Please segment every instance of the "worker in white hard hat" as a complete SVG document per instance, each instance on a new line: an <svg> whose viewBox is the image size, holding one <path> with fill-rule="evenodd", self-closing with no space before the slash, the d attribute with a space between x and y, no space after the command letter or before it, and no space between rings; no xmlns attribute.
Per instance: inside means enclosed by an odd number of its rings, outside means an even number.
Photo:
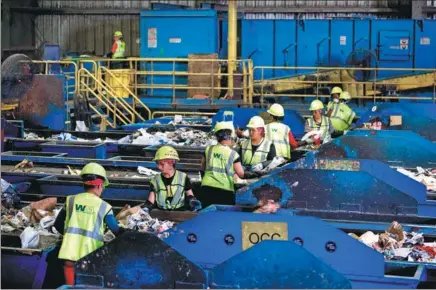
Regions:
<svg viewBox="0 0 436 290"><path fill-rule="evenodd" d="M320 100L314 100L310 105L309 109L312 113L312 117L307 119L305 125L305 133L313 131L320 131L321 133L319 137L320 141L324 140L326 137L331 135L334 131L333 126L329 117L323 115L324 105Z"/></svg>
<svg viewBox="0 0 436 290"><path fill-rule="evenodd" d="M154 176L150 183L150 193L145 206L150 211L156 205L157 209L168 211L179 211L188 210L197 211L201 209L201 202L195 198L190 180L187 174L181 171L175 169L176 163L180 160L177 152L172 146L163 146L157 150L154 160L156 162L161 173Z"/></svg>
<svg viewBox="0 0 436 290"><path fill-rule="evenodd" d="M218 145L210 145L206 147L205 154L202 160L202 170L204 173L201 186L201 194L199 197L205 207L211 204L226 204L231 205L235 203L234 186L234 178L235 174L240 178L244 178L244 170L241 163L241 159L238 153L232 149L233 143L235 136L234 127L232 122L217 122L214 128L214 132L218 142Z"/></svg>
<svg viewBox="0 0 436 290"><path fill-rule="evenodd" d="M263 119L259 116L253 116L250 120L247 126L249 129L250 138L242 142L239 153L242 158L242 165L247 168L254 172L259 171L266 167L270 161L272 161L276 155L275 147L273 143L265 138L265 124Z"/></svg>
<svg viewBox="0 0 436 290"><path fill-rule="evenodd" d="M335 131L334 135L341 135L349 129L356 115L352 109L346 104L351 98L350 94L346 90L340 93L339 99L339 103L334 103L331 107L331 111L330 118Z"/></svg>
<svg viewBox="0 0 436 290"><path fill-rule="evenodd" d="M273 121L265 126L266 135L266 139L272 141L275 147L277 156L285 157L283 158L290 160L291 156L291 152L292 148L299 147L292 133L290 127L282 123L284 116L284 108L280 104L274 103L267 111L272 117Z"/></svg>
<svg viewBox="0 0 436 290"><path fill-rule="evenodd" d="M120 31L115 31L113 36L114 40L111 51L107 56L115 60L110 62L110 65L112 69L116 69L123 68L124 64L124 61L115 61L117 60L124 59L125 55L126 45L123 38L123 33Z"/></svg>
<svg viewBox="0 0 436 290"><path fill-rule="evenodd" d="M101 197L105 187L109 185L105 169L100 165L96 163L88 163L81 171L80 175L82 179L85 192L79 194L67 196L66 201L64 206L57 216L54 225L55 228L63 237L62 245L58 254L59 259L64 260L64 274L67 285L75 285L75 263L85 256L98 249L104 245L103 235L107 226L116 235L123 233L123 228L120 228L113 212L111 205L104 201Z"/></svg>
<svg viewBox="0 0 436 290"><path fill-rule="evenodd" d="M334 109L334 107L337 103L337 106L340 102L340 95L343 91L340 87L336 86L334 87L333 87L330 93L331 99L327 105L327 111L326 115L330 117Z"/></svg>

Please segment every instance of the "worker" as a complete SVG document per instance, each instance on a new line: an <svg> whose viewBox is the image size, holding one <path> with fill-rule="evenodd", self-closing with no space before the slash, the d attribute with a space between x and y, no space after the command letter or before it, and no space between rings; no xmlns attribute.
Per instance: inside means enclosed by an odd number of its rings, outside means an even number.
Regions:
<svg viewBox="0 0 436 290"><path fill-rule="evenodd" d="M291 147L295 148L299 146L294 138L290 128L286 125L282 123L284 116L284 109L281 105L276 103L269 108L267 112L272 116L273 122L272 122L265 126L266 135L266 139L271 141L275 146L277 156L281 156L286 159L290 160L291 156Z"/></svg>
<svg viewBox="0 0 436 290"><path fill-rule="evenodd" d="M319 137L320 141L324 140L326 137L331 135L334 131L333 126L329 117L323 115L323 111L324 107L323 103L319 100L314 100L310 105L309 109L312 113L312 117L307 119L305 125L305 133L321 129L322 133Z"/></svg>
<svg viewBox="0 0 436 290"><path fill-rule="evenodd" d="M110 57L115 60L120 59L124 59L125 57L125 43L123 39L123 35L121 31L115 31L114 34L114 41L112 46L111 53L108 54L108 57ZM124 66L124 61L111 61L110 64L112 69L116 69L123 68Z"/></svg>
<svg viewBox="0 0 436 290"><path fill-rule="evenodd" d="M176 210L174 211L186 210L187 206L190 210L197 211L201 209L201 202L195 198L190 180L187 174L175 169L176 163L180 160L177 152L172 146L163 146L157 150L154 160L156 162L161 173L152 178L150 192L147 202L146 200L146 209L151 210L156 203L157 208L161 210Z"/></svg>
<svg viewBox="0 0 436 290"><path fill-rule="evenodd" d="M332 113L330 114L330 118L335 131L334 135L341 135L350 128L356 114L354 112L347 104L347 103L351 98L350 94L346 91L343 91L339 97L339 103L334 103L331 107Z"/></svg>
<svg viewBox="0 0 436 290"><path fill-rule="evenodd" d="M331 99L329 103L327 105L327 112L326 114L329 118L333 112L335 105L340 103L339 98L340 100L340 95L343 91L340 87L336 86L332 88L330 95L331 95Z"/></svg>
<svg viewBox="0 0 436 290"><path fill-rule="evenodd" d="M212 204L224 204L231 205L235 203L234 186L234 179L235 173L239 178L243 178L245 174L241 163L241 159L238 153L232 149L234 134L234 128L232 122L217 122L214 129L214 132L218 142L218 145L210 145L206 147L204 158L203 156L201 166L204 173L203 175L201 187L201 198L199 197L205 207L206 206Z"/></svg>
<svg viewBox="0 0 436 290"><path fill-rule="evenodd" d="M245 167L251 167L251 171L258 171L263 169L267 167L268 163L273 160L276 155L275 145L270 141L265 139L265 126L263 118L259 116L253 116L250 120L247 126L249 129L250 138L242 142L239 153L242 158L242 165Z"/></svg>
<svg viewBox="0 0 436 290"><path fill-rule="evenodd" d="M80 194L67 196L65 205L57 216L54 226L57 231L63 235L63 239L58 258L64 261L64 274L67 285L74 285L74 265L76 261L103 246L104 243L103 238L106 224L115 235L121 234L123 229L119 227L112 210L111 205L101 199L102 192L109 183L107 178L105 169L100 165L96 163L88 163L82 170L80 174L83 181L85 192Z"/></svg>
<svg viewBox="0 0 436 290"><path fill-rule="evenodd" d="M280 203L282 199L283 195L282 190L275 186L269 184L265 184L260 187L256 188L252 191L254 197L258 200L257 207L252 213L264 213L268 214L275 213L280 210L281 206Z"/></svg>

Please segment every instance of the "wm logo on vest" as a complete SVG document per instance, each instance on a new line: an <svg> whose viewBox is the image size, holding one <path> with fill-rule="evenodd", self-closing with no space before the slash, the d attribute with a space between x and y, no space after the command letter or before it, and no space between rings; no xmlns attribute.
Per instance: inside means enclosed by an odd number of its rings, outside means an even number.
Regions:
<svg viewBox="0 0 436 290"><path fill-rule="evenodd" d="M272 132L276 132L274 133L278 132L278 129L274 128L273 127Z"/></svg>
<svg viewBox="0 0 436 290"><path fill-rule="evenodd" d="M75 210L79 212L81 212L87 214L93 214L94 212L94 208L79 204L75 204Z"/></svg>
<svg viewBox="0 0 436 290"><path fill-rule="evenodd" d="M221 159L222 158L222 154L220 153L215 153L213 154L214 158L218 158Z"/></svg>

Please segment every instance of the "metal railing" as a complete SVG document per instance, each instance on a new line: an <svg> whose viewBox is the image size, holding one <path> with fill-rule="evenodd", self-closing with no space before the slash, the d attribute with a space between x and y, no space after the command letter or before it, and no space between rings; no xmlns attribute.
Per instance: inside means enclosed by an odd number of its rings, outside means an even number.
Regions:
<svg viewBox="0 0 436 290"><path fill-rule="evenodd" d="M261 79L254 81L255 90L251 95L259 97L262 105L265 98L328 98L330 90L333 86L340 86L344 91L348 91L351 95L353 99L364 100L372 100L374 103L381 100L430 100L436 103L436 69L386 68L365 68L331 67L288 67L258 66L253 69L254 75L259 74ZM410 90L419 89L427 87L427 96L416 96L402 94ZM274 73L279 73L285 76L276 78L266 77Z"/></svg>
<svg viewBox="0 0 436 290"><path fill-rule="evenodd" d="M135 99L135 103L139 103L138 95L171 97L174 105L178 97L183 98L192 97L196 95L207 95L212 103L216 100L227 96L227 92L233 90L235 98L240 96L243 104L252 103L253 81L253 66L251 60L236 60L237 71L233 73L235 80L233 88L221 85L221 81L230 74L222 71L228 60L214 59L174 58L128 58L126 59L103 59L79 60L79 67L84 67L87 62L92 68L99 67L93 74L100 80L110 71L117 69L123 69L123 74L129 74L128 79L132 80L128 84L124 84L124 88L129 90L130 94ZM201 67L201 72L193 72L193 66ZM122 81L117 81L120 85Z"/></svg>
<svg viewBox="0 0 436 290"><path fill-rule="evenodd" d="M88 98L93 97L98 100L100 106L102 106L106 111L106 116L99 112L96 106L91 105L90 108L103 119L106 124L113 128L116 128L119 122L125 125L135 123L136 116L143 121L145 119L135 111L124 99L117 96L111 87L107 87L105 82L98 79L90 72L84 68L78 70L78 79L77 92ZM91 79L101 90L101 91L95 89L89 85Z"/></svg>

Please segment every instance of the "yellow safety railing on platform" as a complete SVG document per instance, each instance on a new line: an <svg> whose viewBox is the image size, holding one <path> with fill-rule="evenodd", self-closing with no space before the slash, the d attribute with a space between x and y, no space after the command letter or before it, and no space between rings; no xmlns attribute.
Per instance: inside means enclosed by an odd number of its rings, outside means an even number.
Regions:
<svg viewBox="0 0 436 290"><path fill-rule="evenodd" d="M129 95L133 97L135 104L139 104L144 107L145 105L138 102L138 97L140 90L146 90L145 95L155 95L157 89L161 95L171 96L173 104L176 104L176 99L179 94L186 94L188 98L197 95L207 95L213 104L215 100L221 97L227 97L226 93L231 89L227 86L221 86L221 80L230 74L222 71L223 64L227 63L227 60L218 59L174 58L141 58L111 59L101 58L103 59L79 60L79 66L82 67L81 61L92 62L93 67L97 66L105 69L99 69L95 76L101 81L110 70L113 76L117 77L121 73L128 74L129 83L125 84L120 79L117 83L129 91ZM233 73L235 80L233 88L234 95L232 99L240 99L243 104L252 103L253 81L253 66L251 60L236 60L237 71ZM192 67L195 63L205 69L200 72L194 72L190 71L190 64ZM128 68L124 68L127 64Z"/></svg>
<svg viewBox="0 0 436 290"><path fill-rule="evenodd" d="M387 68L322 67L286 67L264 66L254 67L253 74L260 74L260 79L254 82L254 86L255 90L251 95L260 97L261 104L264 104L264 98L280 98L284 97L293 98L316 98L329 97L329 90L334 86L340 86L344 91L348 91L351 95L353 99L369 99L375 102L382 100L431 100L436 103L436 69ZM401 92L421 88L431 88L432 96L419 96L401 95ZM356 72L369 75L365 81L356 80L353 76ZM274 73L280 73L285 76L277 78L267 78L266 75L271 75ZM378 77L385 75L388 77ZM324 91L323 95L320 91Z"/></svg>
<svg viewBox="0 0 436 290"><path fill-rule="evenodd" d="M96 107L91 104L90 108L104 120L105 120L106 124L113 128L117 127L118 121L125 125L135 123L135 117L137 114L124 99L120 98L114 94L113 89L106 87L105 83L95 77L92 73L82 67L78 72L78 79L77 92L85 96L89 99L91 96L97 99L99 103L106 111L108 119L100 113ZM88 79L92 79L99 87L101 87L104 93L94 90L89 84ZM111 117L112 122L109 121ZM140 115L139 117L144 120ZM121 107L124 111L120 109Z"/></svg>

